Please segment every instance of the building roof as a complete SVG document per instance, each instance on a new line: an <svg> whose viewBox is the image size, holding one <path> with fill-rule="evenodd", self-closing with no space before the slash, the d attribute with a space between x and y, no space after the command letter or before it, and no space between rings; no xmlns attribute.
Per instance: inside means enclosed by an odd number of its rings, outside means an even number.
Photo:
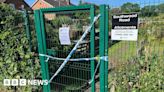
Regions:
<svg viewBox="0 0 164 92"><path fill-rule="evenodd" d="M67 0L60 1L60 2L56 0L45 0L45 1L53 6L61 6L70 5L67 3L70 3L65 1Z"/></svg>
<svg viewBox="0 0 164 92"><path fill-rule="evenodd" d="M70 0L41 0L55 7L69 5L74 5L70 3ZM32 7L36 4L39 0L37 0L33 3Z"/></svg>

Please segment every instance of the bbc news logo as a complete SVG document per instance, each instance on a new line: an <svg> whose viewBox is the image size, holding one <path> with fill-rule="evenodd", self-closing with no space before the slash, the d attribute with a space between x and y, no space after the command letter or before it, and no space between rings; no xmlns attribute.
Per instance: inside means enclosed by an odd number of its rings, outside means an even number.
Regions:
<svg viewBox="0 0 164 92"><path fill-rule="evenodd" d="M34 80L20 79L4 79L3 82L4 86L23 86L30 85L34 86L39 85L48 85L48 80Z"/></svg>

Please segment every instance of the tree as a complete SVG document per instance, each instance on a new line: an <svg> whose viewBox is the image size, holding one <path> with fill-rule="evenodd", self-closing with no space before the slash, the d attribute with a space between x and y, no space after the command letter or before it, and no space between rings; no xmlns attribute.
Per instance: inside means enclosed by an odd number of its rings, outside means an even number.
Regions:
<svg viewBox="0 0 164 92"><path fill-rule="evenodd" d="M112 11L111 12L114 14L121 13L121 9L119 8L114 8L110 10Z"/></svg>
<svg viewBox="0 0 164 92"><path fill-rule="evenodd" d="M153 16L157 16L159 11L158 7L155 5L151 5L147 6L144 6L141 10L142 17L143 16L147 16L148 17Z"/></svg>
<svg viewBox="0 0 164 92"><path fill-rule="evenodd" d="M158 8L160 13L164 13L164 3L159 5L158 4Z"/></svg>
<svg viewBox="0 0 164 92"><path fill-rule="evenodd" d="M126 13L135 12L139 12L140 11L140 7L139 4L134 3L136 4L134 4L129 2L124 4L121 6L121 11Z"/></svg>

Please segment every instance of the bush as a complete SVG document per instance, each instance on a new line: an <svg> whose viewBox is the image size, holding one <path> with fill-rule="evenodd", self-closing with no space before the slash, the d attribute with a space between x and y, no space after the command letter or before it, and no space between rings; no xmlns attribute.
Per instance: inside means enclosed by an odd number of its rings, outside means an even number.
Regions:
<svg viewBox="0 0 164 92"><path fill-rule="evenodd" d="M154 54L151 54L148 58L148 62L146 62L146 56L143 56L131 59L130 61L126 63L120 64L120 66L115 69L113 75L113 81L111 86L113 85L115 88L116 92L151 92L163 92L164 88L164 76L163 78L164 71L163 71L164 69L163 64L164 66L163 58Z"/></svg>
<svg viewBox="0 0 164 92"><path fill-rule="evenodd" d="M150 5L148 6L144 6L141 10L141 15L145 17L146 15L146 17L157 16L159 12L157 9L158 9L158 7L154 5Z"/></svg>
<svg viewBox="0 0 164 92"><path fill-rule="evenodd" d="M33 56L33 53L30 52L29 47L24 28L24 25L22 13L21 13L16 10L15 10L8 5L1 3L0 6L0 82L0 90L4 92L14 92L12 91L21 92L31 92L32 90L32 86L18 87L4 87L2 81L3 83L3 79L29 79L36 78L40 76L39 68L39 64L38 59Z"/></svg>

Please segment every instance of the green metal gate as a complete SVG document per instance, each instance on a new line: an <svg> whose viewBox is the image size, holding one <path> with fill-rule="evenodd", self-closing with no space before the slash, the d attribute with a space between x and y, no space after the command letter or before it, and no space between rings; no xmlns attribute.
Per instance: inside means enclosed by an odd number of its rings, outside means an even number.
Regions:
<svg viewBox="0 0 164 92"><path fill-rule="evenodd" d="M81 43L78 47L74 53L71 58L90 58L97 57L98 59L99 60L81 61L73 61L75 62L68 61L64 67L54 79L47 85L43 85L43 91L46 92L81 92L91 91L94 92L96 91L95 84L95 79L89 83L92 78L96 76L100 76L100 89L97 89L103 92L108 92L108 60L103 56L108 56L108 7L105 5L101 5L100 8L100 22L98 23L100 27L97 27L97 30L95 30L96 27L95 23L91 28L91 29L89 33ZM71 6L52 8L48 8L36 10L34 11L35 19L35 25L37 33L38 47L40 55L41 54L48 55L53 57L62 58L66 58L79 39L80 39L85 30L82 29L84 24L85 25L87 26L94 22L95 12L95 6L93 5L82 5L80 6ZM45 80L49 80L58 69L63 62L62 60L54 60L46 57L40 56L39 55L41 66L42 79ZM71 45L67 46L64 45L64 46L60 44L58 33L59 35L58 29L62 26L68 26L68 25L72 28L70 35L71 41ZM95 68L99 63L100 65L100 73L98 72L95 73ZM84 15L84 13L86 17L82 17L79 15ZM59 21L58 18L62 18ZM68 24L66 25L60 25L62 24ZM95 76L93 75L96 74Z"/></svg>

